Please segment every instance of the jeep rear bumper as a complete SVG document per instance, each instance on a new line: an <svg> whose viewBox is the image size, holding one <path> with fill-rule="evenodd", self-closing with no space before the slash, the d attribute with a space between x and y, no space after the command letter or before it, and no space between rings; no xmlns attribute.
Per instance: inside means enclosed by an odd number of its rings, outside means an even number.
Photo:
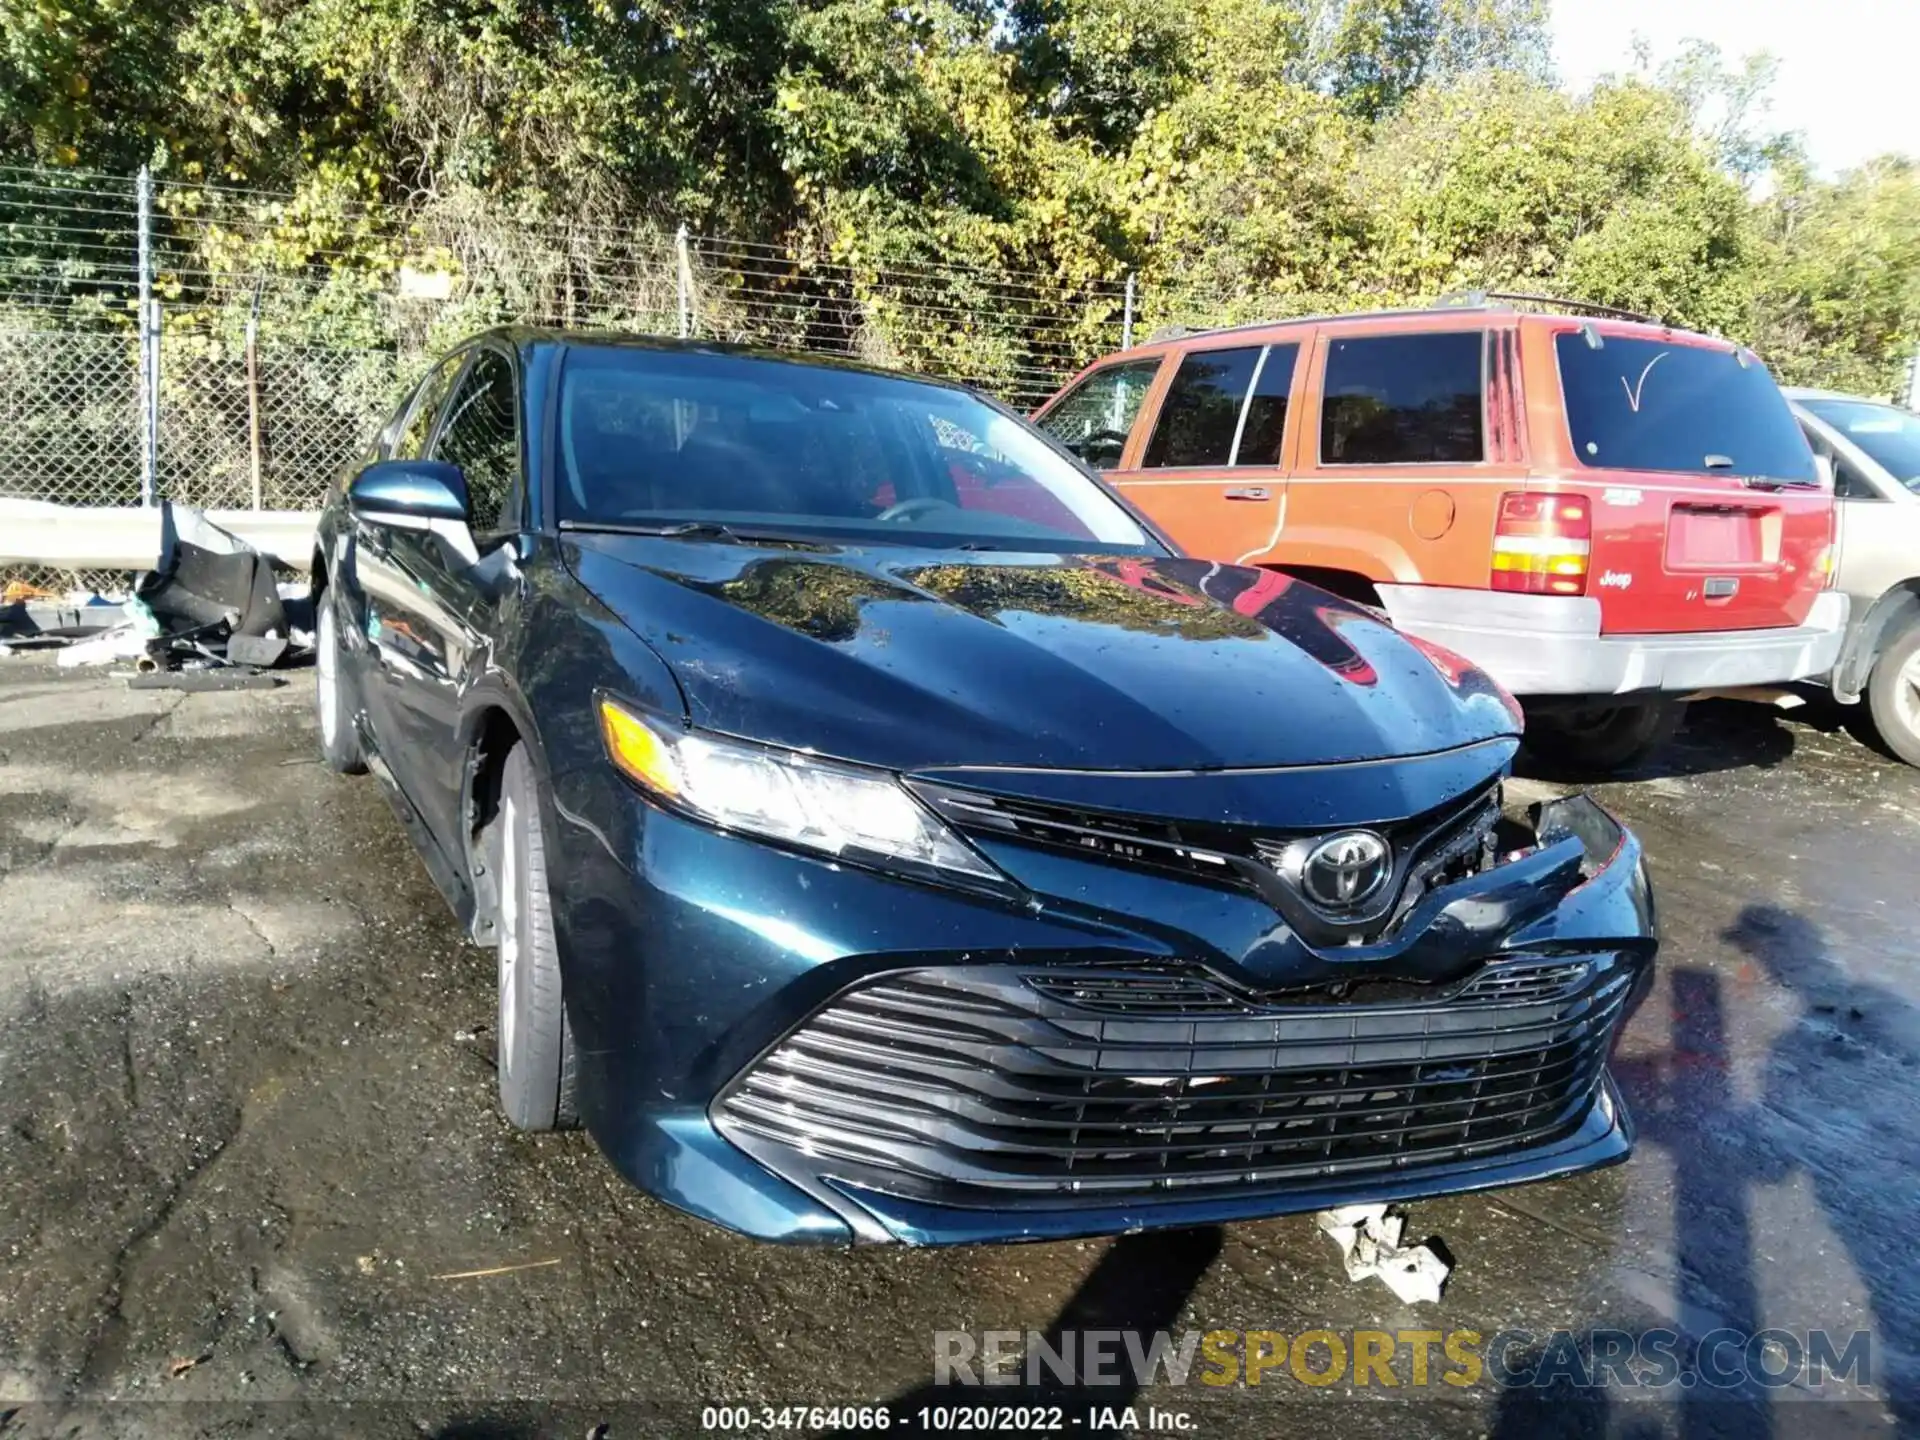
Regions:
<svg viewBox="0 0 1920 1440"><path fill-rule="evenodd" d="M1833 668L1845 633L1850 601L1839 591L1824 591L1816 596L1804 623L1793 627L1689 633L1602 635L1600 602L1594 597L1530 595L1444 587L1380 585L1381 600L1396 627L1443 646L1477 663L1516 696L1609 695L1654 692L1681 694L1707 689L1784 683L1824 674Z"/></svg>

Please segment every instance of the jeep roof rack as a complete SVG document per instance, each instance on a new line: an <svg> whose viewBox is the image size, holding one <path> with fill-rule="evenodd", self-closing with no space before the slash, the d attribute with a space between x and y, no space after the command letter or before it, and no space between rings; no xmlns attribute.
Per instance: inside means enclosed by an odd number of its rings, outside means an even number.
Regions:
<svg viewBox="0 0 1920 1440"><path fill-rule="evenodd" d="M1433 309L1490 309L1489 301L1517 302L1555 308L1574 313L1652 324L1662 323L1656 317L1627 309L1557 296L1525 292L1475 289L1445 293L1433 303Z"/></svg>
<svg viewBox="0 0 1920 1440"><path fill-rule="evenodd" d="M1398 307L1351 312L1320 312L1250 321L1219 327L1195 327L1178 324L1165 326L1152 332L1142 344L1151 345L1186 339L1220 336L1292 325L1311 324L1329 321L1374 318L1421 313L1422 307Z"/></svg>
<svg viewBox="0 0 1920 1440"><path fill-rule="evenodd" d="M1552 307L1572 313L1651 324L1665 324L1656 316L1597 303L1526 292L1474 290L1446 292L1428 306L1408 306L1361 311L1317 313L1252 321L1229 326L1213 327L1171 324L1153 331L1143 343L1150 345L1195 338L1221 336L1288 325L1359 319L1385 318L1448 310L1479 310L1510 309L1515 302Z"/></svg>

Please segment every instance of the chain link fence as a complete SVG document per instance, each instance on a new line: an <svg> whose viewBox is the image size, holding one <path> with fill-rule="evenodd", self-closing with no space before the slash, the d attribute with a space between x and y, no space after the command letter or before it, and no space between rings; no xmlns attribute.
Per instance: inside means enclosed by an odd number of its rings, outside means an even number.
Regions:
<svg viewBox="0 0 1920 1440"><path fill-rule="evenodd" d="M1087 361L1120 346L1134 332L1137 298L1153 323L1239 320L1250 302L1273 314L1310 305L1191 294L1139 296L1125 277L1070 285L1051 275L930 261L858 264L752 240L503 216L472 200L428 203L403 214L355 204L320 206L299 197L116 176L0 167L0 497L119 507L164 497L206 508L312 509L437 352L480 327L507 321L705 338L836 354L966 381L1030 409Z"/></svg>
<svg viewBox="0 0 1920 1440"><path fill-rule="evenodd" d="M13 331L0 329L0 495L75 504L122 505L139 503L141 496L141 381L137 343L129 336L48 329Z"/></svg>

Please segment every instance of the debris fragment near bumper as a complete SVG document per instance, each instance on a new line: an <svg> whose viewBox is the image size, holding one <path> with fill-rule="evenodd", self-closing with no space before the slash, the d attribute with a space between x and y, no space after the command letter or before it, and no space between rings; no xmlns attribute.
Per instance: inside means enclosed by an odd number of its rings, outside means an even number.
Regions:
<svg viewBox="0 0 1920 1440"><path fill-rule="evenodd" d="M1340 1246L1349 1279L1357 1282L1371 1277L1380 1279L1405 1303L1437 1302L1452 1267L1427 1244L1401 1246L1405 1217L1390 1213L1386 1204L1346 1206L1316 1213L1316 1224Z"/></svg>
<svg viewBox="0 0 1920 1440"><path fill-rule="evenodd" d="M248 669L224 668L193 671L160 671L137 674L127 678L127 687L133 690L169 690L198 693L224 691L274 689L286 682L280 677Z"/></svg>
<svg viewBox="0 0 1920 1440"><path fill-rule="evenodd" d="M148 653L150 643L159 639L163 633L160 621L150 609L138 599L131 599L122 608L126 621L117 627L67 645L58 653L57 664L62 668L111 663L116 660L136 659Z"/></svg>
<svg viewBox="0 0 1920 1440"><path fill-rule="evenodd" d="M140 575L131 597L110 606L93 596L63 611L22 601L0 610L0 631L24 643L63 645L58 664L67 668L131 661L147 688L162 688L151 675L228 670L251 673L276 667L311 648L308 634L295 626L306 620L304 582L277 582L270 558L191 508L168 503L161 506L159 548L153 569Z"/></svg>

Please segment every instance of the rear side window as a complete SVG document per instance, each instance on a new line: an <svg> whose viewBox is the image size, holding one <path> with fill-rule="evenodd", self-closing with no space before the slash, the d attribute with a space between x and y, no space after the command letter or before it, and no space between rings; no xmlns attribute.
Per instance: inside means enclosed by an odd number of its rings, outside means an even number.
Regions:
<svg viewBox="0 0 1920 1440"><path fill-rule="evenodd" d="M1321 421L1320 462L1327 465L1459 464L1483 459L1483 333L1474 331L1335 339L1329 346Z"/></svg>
<svg viewBox="0 0 1920 1440"><path fill-rule="evenodd" d="M1743 366L1736 352L1719 347L1607 336L1595 349L1583 331L1558 334L1555 341L1571 437L1580 462L1593 467L1766 478L1793 483L1815 483L1813 455L1783 396L1764 367L1750 357Z"/></svg>
<svg viewBox="0 0 1920 1440"><path fill-rule="evenodd" d="M1117 364L1087 376L1035 422L1089 464L1104 469L1119 465L1122 451L1161 362L1156 359Z"/></svg>
<svg viewBox="0 0 1920 1440"><path fill-rule="evenodd" d="M1296 345L1188 352L1182 359L1162 406L1142 463L1147 468L1277 464Z"/></svg>

